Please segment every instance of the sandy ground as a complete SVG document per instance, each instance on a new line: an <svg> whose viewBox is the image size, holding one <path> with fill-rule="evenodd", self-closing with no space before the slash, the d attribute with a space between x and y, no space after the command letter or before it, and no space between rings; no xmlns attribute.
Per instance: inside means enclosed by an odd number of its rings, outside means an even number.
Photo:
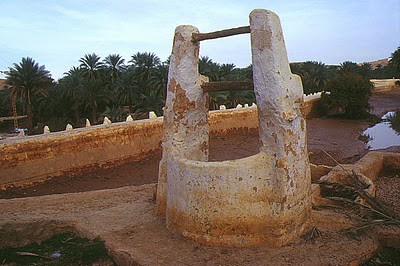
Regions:
<svg viewBox="0 0 400 266"><path fill-rule="evenodd" d="M156 152L140 162L130 162L115 168L95 171L81 175L71 175L61 176L29 188L13 189L2 193L2 198L16 198L0 200L0 246L22 244L32 240L39 241L57 232L73 230L82 235L90 238L99 237L104 240L111 254L119 265L315 265L356 265L372 256L379 246L378 239L366 235L352 236L340 230L349 227L348 221L339 213L327 210L314 210L309 225L317 227L322 233L321 237L310 241L304 241L281 248L258 247L242 248L210 247L198 244L167 230L164 220L155 215L154 193L158 170L158 163L162 152ZM365 145L359 138L361 132L370 125L366 122L326 119L312 119L307 121L309 154L311 162L318 164L336 165L322 150L326 151L342 163L354 163L367 152ZM210 161L242 158L258 152L258 134L243 135L235 132L227 137L212 137L210 141ZM400 201L398 172L390 173L377 181L378 196L388 199L397 207ZM389 92L377 92L371 100L377 114L388 111L400 109L400 90ZM398 147L389 150L399 152ZM69 193L88 191L84 193ZM30 196L47 195L39 197Z"/></svg>
<svg viewBox="0 0 400 266"><path fill-rule="evenodd" d="M0 198L7 198L33 196L61 193L78 192L121 187L135 185L133 186L152 183L156 183L158 174L158 164L161 157L161 151L158 151L143 160L135 162L129 162L114 168L108 169L101 169L87 173L74 175L73 173L53 178L41 184L37 184L28 188L14 188L4 192L0 192ZM315 164L322 164L334 166L335 162L326 155L322 150L323 149L335 158L342 163L351 163L356 161L366 152L365 143L357 139L362 132L369 126L366 122L340 120L330 119L314 119L307 121L308 135L308 142L310 161ZM258 153L259 148L258 137L258 133L244 135L240 132L236 133L232 132L228 137L212 137L210 140L210 161L219 161L242 158Z"/></svg>
<svg viewBox="0 0 400 266"><path fill-rule="evenodd" d="M379 244L375 239L365 236L355 238L342 232L338 232L337 228L345 228L349 226L342 215L324 210L314 211L310 224L317 226L323 236L312 241L304 241L281 248L255 247L244 248L210 247L198 244L167 230L164 220L156 216L154 210L155 204L152 195L154 188L153 184L139 186L132 186L108 190L101 190L82 193L78 193L6 200L0 200L0 247L6 243L21 243L30 239L38 241L49 236L49 232L57 232L73 230L79 234L91 238L98 236L104 241L118 265L299 265L347 265L365 260L377 249Z"/></svg>
<svg viewBox="0 0 400 266"><path fill-rule="evenodd" d="M0 192L0 198L12 198L88 191L115 188L127 186L135 186L157 182L159 160L161 159L161 150L150 155L144 160L133 162L129 162L111 169L102 169L82 174L71 174L55 177L42 184L37 184L28 188L16 188ZM354 163L367 153L366 145L360 135L370 124L364 121L359 121L315 118L307 120L307 131L309 155L311 163L335 166L335 162L325 154L324 150L341 163ZM232 132L229 136L220 137L214 136L210 138L210 161L219 161L246 157L257 153L259 148L258 133L245 134ZM372 108L371 112L379 116L389 111L400 110L400 89L394 90L382 90L374 93L370 100ZM390 151L397 151L396 147Z"/></svg>

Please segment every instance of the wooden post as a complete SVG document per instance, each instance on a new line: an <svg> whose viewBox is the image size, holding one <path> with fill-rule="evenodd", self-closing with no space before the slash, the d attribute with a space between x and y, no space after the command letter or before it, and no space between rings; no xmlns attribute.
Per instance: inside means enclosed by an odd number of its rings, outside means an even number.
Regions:
<svg viewBox="0 0 400 266"><path fill-rule="evenodd" d="M226 91L231 90L240 91L249 90L253 90L254 86L253 81L249 80L245 81L230 81L210 82L204 83L201 87L205 92Z"/></svg>
<svg viewBox="0 0 400 266"><path fill-rule="evenodd" d="M207 33L193 33L192 36L192 42L196 42L200 41L213 39L225 37L242 34L250 33L250 26L244 26L242 27L234 28L218 31Z"/></svg>

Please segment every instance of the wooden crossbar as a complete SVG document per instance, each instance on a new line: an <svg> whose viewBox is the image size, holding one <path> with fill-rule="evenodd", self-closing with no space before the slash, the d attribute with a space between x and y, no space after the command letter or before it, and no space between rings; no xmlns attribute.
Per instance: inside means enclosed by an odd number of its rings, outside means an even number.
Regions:
<svg viewBox="0 0 400 266"><path fill-rule="evenodd" d="M233 90L240 91L249 90L253 90L254 86L253 81L249 80L250 81L230 81L210 82L205 83L200 87L206 92L222 91Z"/></svg>
<svg viewBox="0 0 400 266"><path fill-rule="evenodd" d="M250 27L251 26L244 26L242 27L234 28L218 31L206 33L193 33L192 36L192 41L195 42L225 37L236 35L249 33L251 32Z"/></svg>
<svg viewBox="0 0 400 266"><path fill-rule="evenodd" d="M21 116L16 116L4 117L0 117L0 121L4 121L18 119L22 119L28 117L25 115Z"/></svg>

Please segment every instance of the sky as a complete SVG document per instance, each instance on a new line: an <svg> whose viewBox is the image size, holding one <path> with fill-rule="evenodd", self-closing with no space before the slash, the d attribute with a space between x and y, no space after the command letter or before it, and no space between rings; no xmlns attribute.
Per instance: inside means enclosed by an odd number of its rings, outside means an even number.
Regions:
<svg viewBox="0 0 400 266"><path fill-rule="evenodd" d="M95 53L103 59L110 54L120 54L127 63L136 52L153 52L164 62L171 53L173 33L177 25L194 25L202 32L207 32L249 25L248 16L253 9L259 8L271 10L280 17L290 62L311 61L320 61L326 64L339 64L344 61L365 62L387 58L400 44L400 0L305 0L301 1L289 0L256 0L250 1L228 0L200 0L194 1L172 0L164 1L154 0L0 0L0 71L4 71L25 57L30 57L51 72L53 78L57 80L73 66L79 66L79 59L89 53ZM217 63L233 63L238 67L245 67L251 64L250 49L250 38L247 34L215 40L201 41L200 56L207 56ZM0 78L6 77L0 72Z"/></svg>

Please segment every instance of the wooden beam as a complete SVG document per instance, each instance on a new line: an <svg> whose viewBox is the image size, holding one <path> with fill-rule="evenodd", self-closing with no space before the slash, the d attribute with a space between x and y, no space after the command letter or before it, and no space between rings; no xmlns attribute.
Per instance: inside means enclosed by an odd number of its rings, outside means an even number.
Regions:
<svg viewBox="0 0 400 266"><path fill-rule="evenodd" d="M3 121L18 119L22 119L28 117L25 115L21 116L16 116L4 117L0 117L0 122Z"/></svg>
<svg viewBox="0 0 400 266"><path fill-rule="evenodd" d="M249 90L253 90L254 86L253 81L249 80L247 81L230 81L210 82L204 83L201 87L205 92L222 91L235 90L240 91Z"/></svg>
<svg viewBox="0 0 400 266"><path fill-rule="evenodd" d="M206 33L193 33L192 36L192 42L196 42L200 41L213 39L231 36L236 35L249 33L251 32L250 27L251 26L244 26L242 27L234 28L218 31Z"/></svg>

